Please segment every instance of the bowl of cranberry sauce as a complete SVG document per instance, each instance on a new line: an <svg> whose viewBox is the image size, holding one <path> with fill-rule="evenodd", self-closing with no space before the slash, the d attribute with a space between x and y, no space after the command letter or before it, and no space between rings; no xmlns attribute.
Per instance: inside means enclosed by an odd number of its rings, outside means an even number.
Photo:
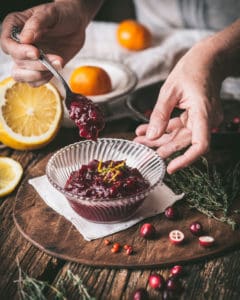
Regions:
<svg viewBox="0 0 240 300"><path fill-rule="evenodd" d="M163 159L157 155L155 151L143 145L130 141L121 139L101 138L96 141L89 140L82 141L65 147L56 152L47 163L46 174L50 183L65 196L72 208L82 217L92 222L107 223L119 222L131 217L142 204L144 200L149 194L163 178L165 173L165 165Z"/></svg>

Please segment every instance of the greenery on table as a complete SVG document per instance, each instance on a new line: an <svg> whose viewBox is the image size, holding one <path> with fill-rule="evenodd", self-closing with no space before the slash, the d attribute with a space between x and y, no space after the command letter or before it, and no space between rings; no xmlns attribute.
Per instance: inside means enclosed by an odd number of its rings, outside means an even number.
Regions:
<svg viewBox="0 0 240 300"><path fill-rule="evenodd" d="M68 293L67 294L66 281L70 281L72 286L76 288L78 292L79 296L78 300L95 300L95 298L90 295L86 287L79 276L75 274L73 274L71 270L67 270L67 275L65 279L60 278L54 286L45 281L38 280L31 277L22 271L19 266L19 279L17 280L20 299L25 300L45 300L49 299L47 294L51 293L51 299L60 300L66 300L70 299Z"/></svg>
<svg viewBox="0 0 240 300"><path fill-rule="evenodd" d="M185 193L185 200L191 208L195 208L202 213L221 222L229 224L235 230L239 225L235 219L234 215L240 214L240 210L234 210L232 209L234 201L240 198L240 161L232 168L223 174L217 171L215 166L210 166L205 158L202 157L198 165L193 165L177 172L171 175L167 175L165 178L165 182L176 192Z"/></svg>

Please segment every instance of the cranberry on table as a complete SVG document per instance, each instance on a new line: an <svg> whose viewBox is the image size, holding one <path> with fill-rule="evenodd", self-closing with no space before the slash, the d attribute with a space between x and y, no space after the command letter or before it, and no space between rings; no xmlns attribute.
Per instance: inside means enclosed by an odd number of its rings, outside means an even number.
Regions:
<svg viewBox="0 0 240 300"><path fill-rule="evenodd" d="M182 275L183 273L183 267L180 265L176 265L172 267L170 271L170 275L173 277L178 277Z"/></svg>
<svg viewBox="0 0 240 300"><path fill-rule="evenodd" d="M198 236L202 235L203 231L203 228L201 223L199 222L193 222L190 226L189 228L192 234Z"/></svg>
<svg viewBox="0 0 240 300"><path fill-rule="evenodd" d="M240 117L234 117L232 121L232 122L236 124L240 124Z"/></svg>
<svg viewBox="0 0 240 300"><path fill-rule="evenodd" d="M199 244L204 247L210 247L214 245L215 241L215 239L211 236L202 236L200 237L199 238Z"/></svg>
<svg viewBox="0 0 240 300"><path fill-rule="evenodd" d="M132 299L135 300L148 300L149 298L149 296L147 290L143 288L140 288L134 291Z"/></svg>
<svg viewBox="0 0 240 300"><path fill-rule="evenodd" d="M172 243L176 245L181 244L184 240L185 237L182 231L178 230L172 230L169 234L169 238Z"/></svg>
<svg viewBox="0 0 240 300"><path fill-rule="evenodd" d="M171 206L172 207L168 207L166 208L164 213L166 217L167 218L171 220L173 220L177 219L178 215L178 213L177 209Z"/></svg>
<svg viewBox="0 0 240 300"><path fill-rule="evenodd" d="M169 290L173 291L174 292L180 292L182 287L180 281L175 277L171 277L173 278L169 278L166 282L166 289Z"/></svg>
<svg viewBox="0 0 240 300"><path fill-rule="evenodd" d="M158 274L153 274L149 276L149 278L148 282L150 286L154 289L159 289L159 290L163 288L165 284L165 281L162 275Z"/></svg>
<svg viewBox="0 0 240 300"><path fill-rule="evenodd" d="M155 234L156 234L156 230L154 226L153 225L149 223L146 223L142 225L140 229L140 235L145 238L147 239L150 238L154 238Z"/></svg>
<svg viewBox="0 0 240 300"><path fill-rule="evenodd" d="M217 133L219 132L219 128L217 127L215 127L211 129L211 133L214 133L212 134Z"/></svg>

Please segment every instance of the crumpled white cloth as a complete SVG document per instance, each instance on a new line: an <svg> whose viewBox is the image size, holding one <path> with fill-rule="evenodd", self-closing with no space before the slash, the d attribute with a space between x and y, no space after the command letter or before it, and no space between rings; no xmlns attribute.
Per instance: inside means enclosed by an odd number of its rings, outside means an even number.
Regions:
<svg viewBox="0 0 240 300"><path fill-rule="evenodd" d="M161 32L154 32L154 39L153 44L150 48L140 51L129 51L121 47L116 40L116 31L118 24L107 22L92 22L88 27L86 33L86 39L83 49L68 63L77 66L78 60L87 57L99 58L112 60L123 63L134 71L138 78L138 82L136 89L164 80L165 80L179 58L197 42L213 33L214 32L208 30L186 29L165 29L163 28ZM229 78L224 81L221 92L222 97L236 99L240 100L240 79L233 78Z"/></svg>
<svg viewBox="0 0 240 300"><path fill-rule="evenodd" d="M145 200L143 204L132 217L127 220L121 222L108 224L106 223L96 223L88 221L77 214L71 207L65 197L50 184L45 174L42 176L33 178L28 181L33 186L45 203L58 213L62 215L73 224L85 240L89 241L94 239L101 238L126 229L148 217L156 215L164 211L169 206L173 205L177 201L183 198L184 194L175 195L173 191L164 184L159 184L150 194Z"/></svg>
<svg viewBox="0 0 240 300"><path fill-rule="evenodd" d="M154 33L154 41L152 47L141 51L129 51L121 47L116 40L116 33L117 23L93 21L88 27L86 33L86 40L84 46L67 65L78 67L78 60L87 57L107 59L123 63L135 72L138 78L138 82L136 89L143 87L162 80L165 80L179 57L183 53L189 49L197 42L212 33L212 31L191 29L161 29L163 31ZM229 78L224 81L222 89L222 95L234 99L240 99L240 79ZM11 75L12 63L11 58L0 49L0 80Z"/></svg>

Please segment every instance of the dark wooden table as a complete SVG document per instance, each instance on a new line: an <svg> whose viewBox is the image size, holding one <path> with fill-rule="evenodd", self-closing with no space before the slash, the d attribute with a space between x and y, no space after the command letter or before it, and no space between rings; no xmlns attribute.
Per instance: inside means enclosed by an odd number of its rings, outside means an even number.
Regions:
<svg viewBox="0 0 240 300"><path fill-rule="evenodd" d="M147 287L147 280L151 272L158 272L167 277L169 269L164 267L152 269L125 269L99 268L83 265L62 260L50 256L39 250L29 242L20 234L15 225L12 216L14 202L18 189L16 189L12 194L4 198L0 199L0 299L19 299L17 291L17 285L14 281L18 278L18 268L16 260L18 260L21 267L27 274L35 278L46 281L53 284L60 278L66 278L66 272L69 268L74 274L78 274L88 288L91 294L98 299L132 299L132 294L135 289L141 287ZM184 286L184 290L179 299L225 299L227 300L240 299L240 249L224 253L213 259L208 259L197 262L185 264L186 275L183 280ZM78 140L78 136L76 131L72 129L61 129L55 140L49 145L43 149L35 151L24 152L12 150L8 148L0 150L0 155L9 156L19 161L22 165L24 169L24 177L26 177L30 169L34 167L39 160L49 153L65 145ZM129 133L129 137L133 136L134 129L137 125L136 122L127 118L119 121L114 121L108 124L103 136L113 136L121 137L121 132ZM218 163L237 156L240 158L240 153L239 148L235 147L221 149L211 149L210 156ZM160 293L148 288L151 299L161 299ZM70 299L79 299L76 288L70 287L71 291L71 295Z"/></svg>

